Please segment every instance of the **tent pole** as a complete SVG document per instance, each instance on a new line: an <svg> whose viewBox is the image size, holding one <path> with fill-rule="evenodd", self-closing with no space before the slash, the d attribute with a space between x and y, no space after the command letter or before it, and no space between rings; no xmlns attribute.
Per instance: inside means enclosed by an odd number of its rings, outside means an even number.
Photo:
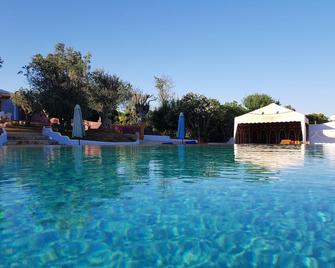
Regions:
<svg viewBox="0 0 335 268"><path fill-rule="evenodd" d="M306 123L303 121L301 121L301 128L303 141L302 141L305 145L307 141L306 134Z"/></svg>

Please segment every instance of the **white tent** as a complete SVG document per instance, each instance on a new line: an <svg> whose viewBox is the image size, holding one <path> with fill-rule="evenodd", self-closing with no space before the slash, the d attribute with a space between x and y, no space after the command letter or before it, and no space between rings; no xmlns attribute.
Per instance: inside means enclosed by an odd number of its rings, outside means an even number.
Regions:
<svg viewBox="0 0 335 268"><path fill-rule="evenodd" d="M235 118L234 123L234 138L236 142L236 137L238 130L238 126L241 124L254 124L277 123L284 123L295 122L295 123L299 122L301 126L302 140L305 144L307 141L307 126L309 122L305 115L289 109L278 105L274 103L259 109L240 116Z"/></svg>

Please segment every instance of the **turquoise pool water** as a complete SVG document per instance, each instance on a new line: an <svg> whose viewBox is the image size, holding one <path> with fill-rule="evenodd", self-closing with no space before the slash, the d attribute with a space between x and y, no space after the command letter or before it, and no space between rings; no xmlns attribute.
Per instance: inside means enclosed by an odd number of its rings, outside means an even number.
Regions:
<svg viewBox="0 0 335 268"><path fill-rule="evenodd" d="M256 146L216 146L104 147L51 147L0 147L0 267L334 267L335 257L335 146L298 146L278 147Z"/></svg>

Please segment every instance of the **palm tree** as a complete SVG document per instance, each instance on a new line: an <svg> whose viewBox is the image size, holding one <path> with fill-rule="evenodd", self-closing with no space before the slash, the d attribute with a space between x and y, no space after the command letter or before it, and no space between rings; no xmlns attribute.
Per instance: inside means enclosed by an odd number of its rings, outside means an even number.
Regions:
<svg viewBox="0 0 335 268"><path fill-rule="evenodd" d="M147 115L150 109L150 102L154 101L156 99L152 96L154 95L147 94L143 94L141 91L137 90L138 91L133 92L132 101L134 103L136 114L138 119L138 123L140 124L144 123L146 115Z"/></svg>
<svg viewBox="0 0 335 268"><path fill-rule="evenodd" d="M136 114L137 116L137 122L140 127L140 139L143 140L144 138L145 118L148 113L150 109L150 102L154 101L156 99L152 96L154 95L147 94L143 94L141 91L137 90L138 91L133 92L132 101L134 105Z"/></svg>

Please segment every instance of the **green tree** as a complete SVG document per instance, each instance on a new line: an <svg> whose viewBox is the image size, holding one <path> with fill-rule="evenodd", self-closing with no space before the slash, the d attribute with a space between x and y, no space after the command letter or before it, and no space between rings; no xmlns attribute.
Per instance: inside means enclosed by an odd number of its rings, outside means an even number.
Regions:
<svg viewBox="0 0 335 268"><path fill-rule="evenodd" d="M37 93L33 91L28 89L21 88L15 92L11 94L11 98L16 105L21 108L26 116L26 119L30 119L29 118L33 112L42 110Z"/></svg>
<svg viewBox="0 0 335 268"><path fill-rule="evenodd" d="M248 110L240 104L235 101L233 102L228 102L221 105L218 100L208 98L204 96L191 93L189 93L179 100L173 100L155 109L151 114L150 121L156 130L168 135L176 135L178 118L180 112L184 112L186 121L186 125L188 134L195 138L205 141L224 142L228 141L233 135L234 123L234 118L247 112Z"/></svg>
<svg viewBox="0 0 335 268"><path fill-rule="evenodd" d="M285 108L287 108L293 111L297 111L296 110L292 105L286 105Z"/></svg>
<svg viewBox="0 0 335 268"><path fill-rule="evenodd" d="M306 116L309 120L310 124L322 124L328 122L329 122L329 118L325 115L322 113L313 113L311 114L307 114Z"/></svg>
<svg viewBox="0 0 335 268"><path fill-rule="evenodd" d="M118 123L126 125L126 124L131 125L137 124L138 120L134 105L132 101L130 100L125 107L126 108L122 111L119 111L118 118Z"/></svg>
<svg viewBox="0 0 335 268"><path fill-rule="evenodd" d="M161 106L157 107L151 114L150 118L150 122L154 127L157 130L166 135L174 136L176 133L178 122L178 117L181 110L180 103L180 101L177 101L173 99L172 100L168 102L164 102Z"/></svg>
<svg viewBox="0 0 335 268"><path fill-rule="evenodd" d="M233 101L234 102L227 102L220 106L214 115L214 120L212 120L212 123L209 128L210 133L209 138L210 141L221 142L227 142L233 135L234 125L234 121L235 117L242 115L248 112L247 109L237 102Z"/></svg>
<svg viewBox="0 0 335 268"><path fill-rule="evenodd" d="M203 141L207 141L209 137L209 127L211 123L214 118L215 113L219 110L220 104L217 100L205 97L205 96L192 93L187 93L180 101L180 110L184 113L186 121L186 126L190 133L192 137L197 138Z"/></svg>
<svg viewBox="0 0 335 268"><path fill-rule="evenodd" d="M258 93L254 93L256 94L249 95L243 99L243 105L250 111L252 111L263 107L268 105L272 103L280 104L280 102L279 101L274 99L270 96L265 94Z"/></svg>
<svg viewBox="0 0 335 268"><path fill-rule="evenodd" d="M173 94L171 91L174 86L173 80L168 76L167 75L163 75L161 76L154 76L155 82L155 86L158 92L158 99L161 105L168 103L173 98Z"/></svg>
<svg viewBox="0 0 335 268"><path fill-rule="evenodd" d="M72 48L66 48L64 44L60 43L56 45L54 53L51 53L44 57L40 54L34 55L31 62L27 65L23 67L23 72L27 79L32 91L36 94L42 107L50 116L59 118L62 124L66 124L69 128L73 112L74 106L80 103L84 116L89 113L87 92L88 88L88 74L90 67L90 54L83 55L78 51L76 51Z"/></svg>
<svg viewBox="0 0 335 268"><path fill-rule="evenodd" d="M90 74L89 107L93 110L98 112L102 120L102 124L105 128L109 126L111 122L111 115L115 115L118 106L128 100L131 96L131 91L132 87L129 83L122 81L119 77L115 75L111 75L101 70L96 70Z"/></svg>

